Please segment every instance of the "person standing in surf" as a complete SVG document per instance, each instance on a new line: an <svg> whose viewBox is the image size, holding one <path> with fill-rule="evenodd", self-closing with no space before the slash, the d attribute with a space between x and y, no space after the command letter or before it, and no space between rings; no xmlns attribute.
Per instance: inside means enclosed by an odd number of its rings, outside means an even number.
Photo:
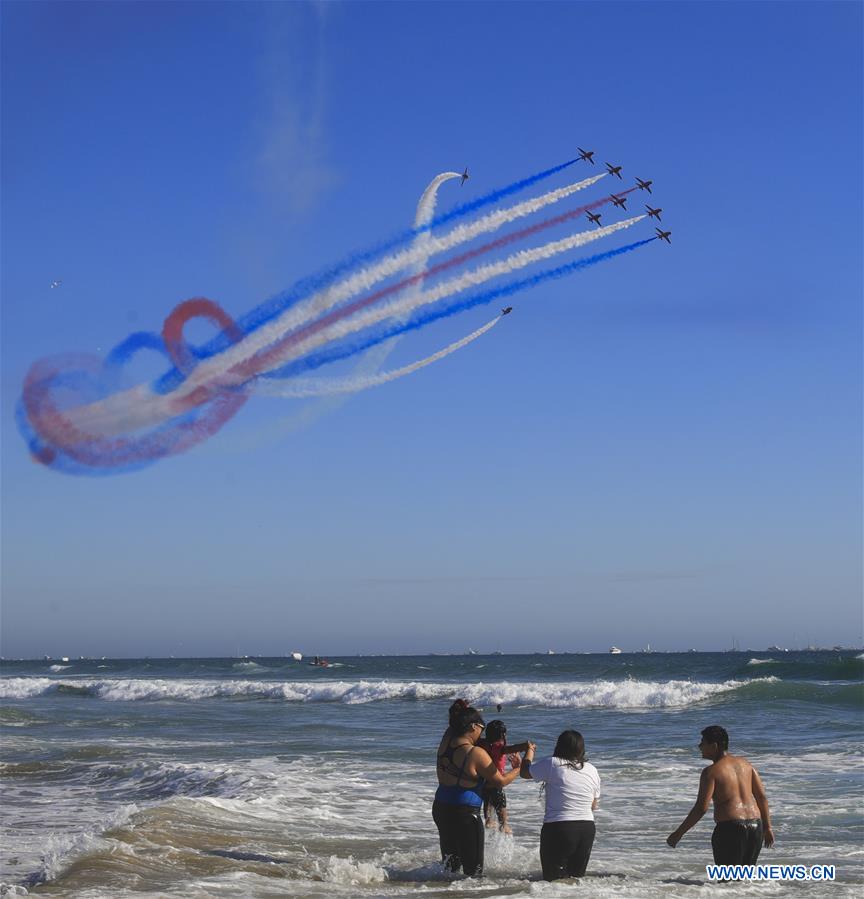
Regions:
<svg viewBox="0 0 864 899"><path fill-rule="evenodd" d="M758 773L746 758L729 754L728 749L729 740L727 730L715 724L702 730L699 746L702 758L711 760L712 764L703 769L696 802L680 826L668 836L666 843L674 849L685 833L701 819L713 802L715 827L711 840L714 864L756 864L762 845L771 848L775 840L771 824L767 797Z"/></svg>
<svg viewBox="0 0 864 899"><path fill-rule="evenodd" d="M544 879L550 881L571 877L580 877L585 874L596 834L594 811L598 808L600 793L600 776L595 767L586 760L584 738L577 730L565 730L558 738L552 756L534 761L535 745L530 742L521 764L521 777L544 782L546 803L540 843L541 864Z"/></svg>
<svg viewBox="0 0 864 899"><path fill-rule="evenodd" d="M521 762L519 754L525 752L529 746L527 742L511 745L506 744L507 728L503 721L497 719L487 723L485 736L478 744L487 751L501 774L503 774L508 758L512 768L519 770ZM510 826L505 790L501 787L494 787L487 785L484 790L483 809L486 828L495 827L494 817L497 817L497 826L501 832L508 835L513 832Z"/></svg>
<svg viewBox="0 0 864 899"><path fill-rule="evenodd" d="M447 870L477 877L482 876L484 860L485 830L481 814L482 810L484 786L505 787L519 776L519 767L503 775L485 750L476 745L482 736L485 724L478 709L467 706L460 709L451 708L450 725L438 751L437 764L438 785L431 814L438 830L442 859Z"/></svg>

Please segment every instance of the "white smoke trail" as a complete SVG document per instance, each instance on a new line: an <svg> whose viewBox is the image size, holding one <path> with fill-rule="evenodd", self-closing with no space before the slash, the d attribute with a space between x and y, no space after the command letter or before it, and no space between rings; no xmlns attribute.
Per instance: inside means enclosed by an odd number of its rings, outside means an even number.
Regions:
<svg viewBox="0 0 864 899"><path fill-rule="evenodd" d="M534 213L579 191L592 185L607 174L602 173L505 209L490 213L474 222L457 226L447 234L440 237L429 237L428 243L412 244L409 248L385 258L374 265L360 270L337 284L284 311L271 322L258 328L238 343L197 366L176 393L181 396L208 382L222 373L242 363L295 329L318 317L343 302L407 268L486 233L496 231L504 225Z"/></svg>
<svg viewBox="0 0 864 899"><path fill-rule="evenodd" d="M266 426L266 435L261 431L244 441L246 449L259 443L267 435L281 435L309 425L323 415L331 413L349 398L352 391L320 391L316 393L307 393L307 397L322 396L322 402L307 406ZM449 181L461 178L461 174L454 172L443 172L434 177L419 198L415 211L414 228L419 229L429 225L434 216L440 187ZM398 335L370 349L358 362L351 378L371 378L379 371L403 335ZM426 229L415 236L413 243L415 248L428 246L430 231ZM421 274L425 268L428 256L423 256L411 270L412 277ZM414 291L421 289L423 280L419 279L412 287Z"/></svg>
<svg viewBox="0 0 864 899"><path fill-rule="evenodd" d="M425 189L418 202L415 214L414 229L425 228L415 237L411 249L418 254L418 258L411 271L411 276L419 279L407 288L415 296L422 288L422 280L419 276L424 272L430 255L429 249L431 238L431 231L427 229L434 216L439 188L449 180L461 179L461 173L445 172L436 176ZM372 373L383 364L401 338L401 335L397 335L372 350L364 360L364 366L368 372Z"/></svg>
<svg viewBox="0 0 864 899"><path fill-rule="evenodd" d="M434 303L482 283L603 238L633 225L645 218L644 214L603 227L583 232L528 250L520 251L501 261L478 267L417 295L408 295L373 306L335 322L284 350L271 364L274 369L307 355L325 344L372 326L391 317L399 320L417 309ZM94 433L129 431L152 425L176 414L179 389L169 395L144 394L136 405L116 407L116 395L93 405L70 411L69 416L75 426ZM244 379L223 370L212 378L212 386L229 389L242 386ZM133 388L126 396L140 388Z"/></svg>
<svg viewBox="0 0 864 899"><path fill-rule="evenodd" d="M424 262L432 255L443 252L522 217L530 215L599 181L607 173L602 173L507 208L492 212L472 223L459 225L442 237L435 237L395 254L286 310L269 323L260 327L226 350L201 362L175 390L163 396L154 394L148 385L142 384L99 401L70 411L69 416L75 426L95 434L114 422L125 431L151 426L183 406L184 398L203 386L220 381L225 372L242 363L311 319L408 266Z"/></svg>
<svg viewBox="0 0 864 899"><path fill-rule="evenodd" d="M558 254L577 248L630 227L647 217L643 214L607 226L575 234L532 249L519 251L503 260L476 268L448 281L444 281L421 293L419 297L403 297L370 307L338 321L286 349L274 363L273 368L278 368L291 361L302 357L323 345L369 327L391 317L401 318L424 306L428 306L492 279L518 270L539 261L547 260Z"/></svg>
<svg viewBox="0 0 864 899"><path fill-rule="evenodd" d="M275 396L290 398L300 398L354 393L390 382L419 370L463 348L489 331L501 320L503 316L499 315L468 335L427 357L398 369L373 375L359 377L355 376L341 379L293 379L286 381L277 381L265 379L256 379L247 386L247 390L258 395Z"/></svg>

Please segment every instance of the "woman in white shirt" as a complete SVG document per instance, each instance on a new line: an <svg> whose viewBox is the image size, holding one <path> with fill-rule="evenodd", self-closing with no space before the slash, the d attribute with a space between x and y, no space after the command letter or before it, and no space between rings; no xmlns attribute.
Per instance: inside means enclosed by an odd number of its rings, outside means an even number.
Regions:
<svg viewBox="0 0 864 899"><path fill-rule="evenodd" d="M544 782L546 805L540 845L541 862L544 879L549 881L569 877L584 875L595 837L594 811L598 805L600 794L600 777L595 767L585 760L585 748L583 736L575 730L566 730L559 736L552 756L534 761L535 745L531 742L521 764L521 777Z"/></svg>

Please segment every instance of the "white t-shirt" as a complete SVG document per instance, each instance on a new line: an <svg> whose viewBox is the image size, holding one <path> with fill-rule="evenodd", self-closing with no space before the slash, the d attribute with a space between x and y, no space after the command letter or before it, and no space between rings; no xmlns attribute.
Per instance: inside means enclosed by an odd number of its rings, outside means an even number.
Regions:
<svg viewBox="0 0 864 899"><path fill-rule="evenodd" d="M595 767L586 761L581 769L575 769L563 760L556 757L548 757L531 762L530 771L532 779L545 782L546 805L544 823L567 821L594 820L592 802L600 797L600 777Z"/></svg>

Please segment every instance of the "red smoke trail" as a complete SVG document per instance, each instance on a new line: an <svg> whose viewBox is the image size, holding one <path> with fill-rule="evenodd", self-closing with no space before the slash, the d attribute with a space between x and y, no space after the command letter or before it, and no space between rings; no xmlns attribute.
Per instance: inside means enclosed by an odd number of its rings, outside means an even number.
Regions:
<svg viewBox="0 0 864 899"><path fill-rule="evenodd" d="M297 331L285 336L265 350L229 370L232 375L238 375L242 383L261 373L277 362L282 353L302 340L318 332L325 327L351 315L385 297L448 269L572 219L612 201L610 195L598 200L518 230L439 263L432 267L379 290L340 309L334 311ZM635 186L618 193L619 198L637 190Z"/></svg>

